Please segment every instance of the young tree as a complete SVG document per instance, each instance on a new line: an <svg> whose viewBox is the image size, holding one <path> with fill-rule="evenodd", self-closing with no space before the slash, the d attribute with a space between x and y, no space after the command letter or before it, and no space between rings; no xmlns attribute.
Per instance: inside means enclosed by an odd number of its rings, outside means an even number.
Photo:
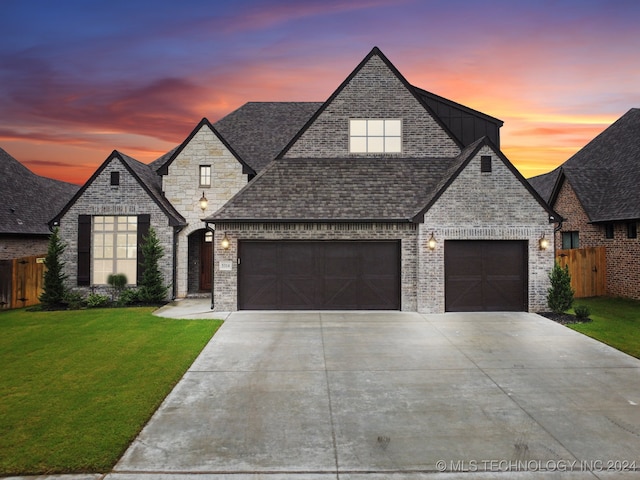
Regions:
<svg viewBox="0 0 640 480"><path fill-rule="evenodd" d="M563 268L557 262L549 276L551 282L551 286L548 290L547 301L548 305L554 313L562 313L571 308L574 298L574 291L571 287L570 283L571 279L567 265Z"/></svg>
<svg viewBox="0 0 640 480"><path fill-rule="evenodd" d="M47 254L44 262L46 269L44 275L43 291L39 298L40 302L47 308L59 308L64 304L65 296L67 292L64 282L67 276L63 271L65 263L61 261L61 257L67 246L60 240L58 228L55 228L49 240Z"/></svg>
<svg viewBox="0 0 640 480"><path fill-rule="evenodd" d="M163 285L163 278L158 265L159 260L162 258L164 252L162 247L153 227L150 227L148 235L143 238L142 250L143 256L142 264L143 268L143 275L138 290L139 296L139 300L145 303L160 303L164 301L168 286Z"/></svg>

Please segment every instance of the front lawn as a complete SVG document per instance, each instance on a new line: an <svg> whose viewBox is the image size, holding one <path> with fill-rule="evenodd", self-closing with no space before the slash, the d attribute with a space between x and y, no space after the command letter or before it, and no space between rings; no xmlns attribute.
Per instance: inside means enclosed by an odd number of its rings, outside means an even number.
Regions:
<svg viewBox="0 0 640 480"><path fill-rule="evenodd" d="M213 335L222 322L214 320L177 320L154 317L151 308L117 308L76 311L34 312L23 310L0 312L0 475L69 472L108 472Z"/></svg>
<svg viewBox="0 0 640 480"><path fill-rule="evenodd" d="M640 301L619 298L605 297L585 298L575 299L574 306L581 305L587 305L591 311L592 322L567 325L573 329L596 339L630 355L640 359Z"/></svg>

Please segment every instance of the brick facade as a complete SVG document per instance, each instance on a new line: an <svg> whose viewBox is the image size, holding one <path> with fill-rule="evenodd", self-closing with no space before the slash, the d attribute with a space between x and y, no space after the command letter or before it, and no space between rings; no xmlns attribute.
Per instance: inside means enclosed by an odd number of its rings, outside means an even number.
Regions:
<svg viewBox="0 0 640 480"><path fill-rule="evenodd" d="M164 255L159 264L166 285L173 286L173 254L174 228L169 226L166 214L161 209L149 196L118 158L113 158L87 188L60 220L60 237L67 246L62 258L65 263L65 270L67 286L75 290L87 293L93 291L105 293L108 289L104 286L78 287L77 273L78 257L78 220L80 215L129 215L150 214L151 220L151 225L154 229L164 250ZM111 172L120 172L120 184L114 187L110 184ZM170 298L172 291L171 287L166 295ZM131 284L136 279L128 279Z"/></svg>
<svg viewBox="0 0 640 480"><path fill-rule="evenodd" d="M191 286L189 286L189 268L199 268L199 261L194 261L195 253L189 254L189 236L205 228L202 219L216 211L248 182L247 174L243 174L243 166L231 153L208 126L203 125L172 162L169 166L167 175L163 176L163 190L167 198L186 220L188 224L179 234L176 262L177 297L185 297L189 293L198 290L192 273ZM211 186L205 187L199 185L199 168L202 164L211 166ZM200 209L199 201L203 193L209 202L205 212ZM199 248L199 244L192 241L191 248Z"/></svg>
<svg viewBox="0 0 640 480"><path fill-rule="evenodd" d="M373 56L327 106L315 121L286 153L285 157L298 158L342 158L350 156L365 156L361 154L349 154L349 119L383 118L402 119L403 138L402 153L393 155L400 157L449 157L458 155L461 151L456 144L379 57ZM387 157L391 154L366 155Z"/></svg>
<svg viewBox="0 0 640 480"><path fill-rule="evenodd" d="M579 231L579 248L595 247L602 246L606 247L607 277L607 295L617 296L640 299L640 238L627 238L627 222L614 222L614 239L605 238L604 224L589 224L589 219L569 182L565 180L560 189L554 207L559 214L564 218L560 231L555 234L556 249L562 249L562 232Z"/></svg>
<svg viewBox="0 0 640 480"><path fill-rule="evenodd" d="M418 311L425 313L442 313L445 308L445 279L444 246L446 240L524 240L528 242L528 309L533 312L545 310L546 306L546 296L549 285L548 275L553 266L554 258L553 249L539 250L538 241L543 234L548 238L552 238L554 228L546 211L489 147L483 147L425 215L424 223L420 225L418 240ZM481 173L480 159L484 155L492 155L492 173ZM434 251L427 250L427 241L433 231L438 244Z"/></svg>
<svg viewBox="0 0 640 480"><path fill-rule="evenodd" d="M48 249L49 237L45 235L33 235L9 234L7 235L0 235L0 260L11 260L17 258L42 254L46 254Z"/></svg>

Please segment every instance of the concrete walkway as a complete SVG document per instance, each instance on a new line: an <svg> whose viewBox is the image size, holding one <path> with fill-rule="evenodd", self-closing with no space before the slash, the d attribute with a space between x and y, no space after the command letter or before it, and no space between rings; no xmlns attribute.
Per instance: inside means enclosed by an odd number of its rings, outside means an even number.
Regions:
<svg viewBox="0 0 640 480"><path fill-rule="evenodd" d="M224 315L224 324L111 472L105 476L77 476L72 480L197 479L205 480L286 479L292 480L473 479L515 478L584 479L636 479L640 470L640 361L537 315L522 313L485 313L430 315L394 312L238 312ZM158 314L183 318L216 317L202 301L188 301Z"/></svg>

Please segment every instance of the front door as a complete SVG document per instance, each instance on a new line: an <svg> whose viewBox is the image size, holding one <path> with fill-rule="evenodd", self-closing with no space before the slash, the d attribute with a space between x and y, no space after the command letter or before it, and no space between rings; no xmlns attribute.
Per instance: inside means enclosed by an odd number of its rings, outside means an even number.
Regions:
<svg viewBox="0 0 640 480"><path fill-rule="evenodd" d="M199 285L201 291L211 291L212 281L212 255L213 235L211 231L203 230L200 245L200 276Z"/></svg>

